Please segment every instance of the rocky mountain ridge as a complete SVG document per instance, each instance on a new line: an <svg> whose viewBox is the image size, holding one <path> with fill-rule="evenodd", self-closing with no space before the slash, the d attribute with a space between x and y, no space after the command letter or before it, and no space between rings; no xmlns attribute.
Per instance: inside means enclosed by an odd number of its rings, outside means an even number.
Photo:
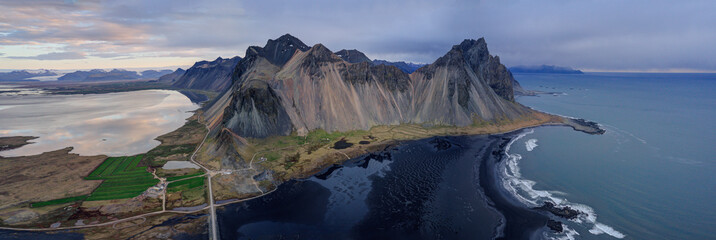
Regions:
<svg viewBox="0 0 716 240"><path fill-rule="evenodd" d="M222 91L231 86L231 76L237 63L242 59L237 56L232 58L218 58L213 61L201 61L197 62L177 79L173 82L172 86L178 88L195 89L217 91Z"/></svg>
<svg viewBox="0 0 716 240"><path fill-rule="evenodd" d="M176 70L170 73L164 75L158 78L158 81L161 82L165 82L172 83L179 79L179 78L187 71L181 68L177 68Z"/></svg>
<svg viewBox="0 0 716 240"><path fill-rule="evenodd" d="M310 48L296 38L287 34L275 40L269 40L264 47L249 46L245 58L238 62L232 76L232 85L207 110L205 114L215 132L221 129L227 129L241 137L265 137L275 135L287 135L294 131L303 134L313 130L344 131L369 128L378 125L392 125L404 123L419 123L464 126L484 121L514 120L529 117L531 110L515 102L512 90L514 79L508 69L500 63L499 58L490 55L484 39L466 40L455 46L443 57L411 74L406 73L394 66L374 65L370 62L349 63L321 44L317 44Z"/></svg>

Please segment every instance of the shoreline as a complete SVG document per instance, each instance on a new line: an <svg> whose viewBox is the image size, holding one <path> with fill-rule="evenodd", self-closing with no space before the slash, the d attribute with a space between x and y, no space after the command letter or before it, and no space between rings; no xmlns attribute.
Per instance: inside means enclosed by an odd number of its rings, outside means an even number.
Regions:
<svg viewBox="0 0 716 240"><path fill-rule="evenodd" d="M538 229L546 226L548 217L526 208L509 202L509 196L496 185L496 176L495 163L500 160L489 154L499 149L499 153L504 153L504 146L497 146L496 143L489 143L490 152L483 153L480 165L480 174L479 174L481 190L489 199L493 208L505 217L502 224L505 225L504 234L509 238L512 236L528 237ZM443 135L416 139L394 140L384 142L372 148L362 149L362 154L357 154L357 156L351 156L344 160L340 160L311 172L302 178L308 178L329 168L336 165L341 166L351 159L378 153L385 151L390 148L399 145L412 141L437 137L441 137ZM469 135L479 135L488 136L489 139L498 138L497 143L499 139L512 138L517 132L542 126L567 126L571 127L575 130L591 134L599 134L602 132L594 131L587 131L575 127L573 122L564 121L562 122L545 122L538 124L498 133L478 134L466 134ZM269 191L261 195L217 204L217 208L238 203L265 196L274 191ZM529 227L523 227L515 228L513 225L517 224L514 219L524 218L529 219ZM53 232L62 230L44 229L33 229L32 231ZM490 168L491 180L484 180L488 169ZM594 129L601 130L596 123L592 122ZM483 186L483 182L489 182L492 186ZM13 230L13 227L4 227L5 230ZM18 231L28 231L28 229L15 229ZM453 136L448 134L443 137ZM580 124L584 122L578 122L575 124ZM508 142L510 140L502 140Z"/></svg>
<svg viewBox="0 0 716 240"><path fill-rule="evenodd" d="M480 156L479 173L479 184L483 192L489 201L489 205L502 215L503 220L497 230L496 235L496 239L531 239L541 229L547 226L547 223L550 218L524 206L513 200L511 195L500 186L500 180L498 174L497 164L501 161L506 147L515 136L516 132L521 130L517 130L512 132L498 135L490 135L491 142L488 144L487 151L483 151Z"/></svg>
<svg viewBox="0 0 716 240"><path fill-rule="evenodd" d="M19 148L26 145L34 143L29 141L33 140L38 138L40 137L34 136L7 136L5 137L0 137L0 152L3 151L15 149Z"/></svg>
<svg viewBox="0 0 716 240"><path fill-rule="evenodd" d="M554 220L549 214L523 205L514 199L512 195L502 188L498 173L499 169L498 165L501 161L507 145L522 131L536 127L531 127L498 134L482 134L467 136L485 136L483 145L476 156L480 162L476 164L478 168L478 191L486 198L488 206L500 215L499 222L495 222L495 239L530 239L541 236L542 233L552 231L549 224L562 223ZM429 138L399 141L380 151L366 153L334 165L329 166L308 177L285 182L300 181L313 177L323 179L336 170L347 166L346 164L355 164L358 159L363 159L367 157L391 152L394 147L400 148L405 144L410 144L410 142L450 136L434 136ZM221 207L225 209L239 203L249 200L267 196L272 191L259 196L223 203Z"/></svg>

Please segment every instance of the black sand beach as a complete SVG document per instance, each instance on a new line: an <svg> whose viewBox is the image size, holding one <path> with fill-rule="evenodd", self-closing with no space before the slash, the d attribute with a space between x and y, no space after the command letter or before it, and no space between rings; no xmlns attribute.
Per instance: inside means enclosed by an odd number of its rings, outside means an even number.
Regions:
<svg viewBox="0 0 716 240"><path fill-rule="evenodd" d="M403 143L395 148L381 153L371 154L350 160L340 167L335 166L309 179L285 183L274 192L264 197L225 207L218 211L222 239L457 239L490 239L499 236L505 239L528 239L541 234L549 218L545 215L522 206L503 191L496 178L495 166L513 134L485 136L437 137Z"/></svg>
<svg viewBox="0 0 716 240"><path fill-rule="evenodd" d="M518 202L507 192L503 188L500 184L496 168L496 164L500 161L504 154L506 146L514 135L510 134L491 136L489 142L480 154L480 185L488 199L491 201L491 205L503 215L505 222L502 226L502 235L497 239L530 239L534 237L539 230L545 227L549 218L546 216L528 208L522 205Z"/></svg>

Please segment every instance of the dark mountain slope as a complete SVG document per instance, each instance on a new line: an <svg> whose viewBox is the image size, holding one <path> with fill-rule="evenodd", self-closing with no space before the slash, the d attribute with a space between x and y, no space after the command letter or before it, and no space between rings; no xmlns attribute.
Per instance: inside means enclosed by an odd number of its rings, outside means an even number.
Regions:
<svg viewBox="0 0 716 240"><path fill-rule="evenodd" d="M350 63L371 62L371 61L366 55L359 51L354 49L352 50L348 50L344 49L334 53L345 61Z"/></svg>
<svg viewBox="0 0 716 240"><path fill-rule="evenodd" d="M180 78L180 77L187 71L181 68L177 68L175 71L168 74L162 75L164 76L159 77L158 81L161 82L165 82L172 83Z"/></svg>
<svg viewBox="0 0 716 240"><path fill-rule="evenodd" d="M222 91L231 86L231 75L236 65L241 60L242 59L238 57L228 58L224 59L220 57L213 61L212 62L204 61L197 62L172 84L173 86L178 88L195 89L217 91Z"/></svg>

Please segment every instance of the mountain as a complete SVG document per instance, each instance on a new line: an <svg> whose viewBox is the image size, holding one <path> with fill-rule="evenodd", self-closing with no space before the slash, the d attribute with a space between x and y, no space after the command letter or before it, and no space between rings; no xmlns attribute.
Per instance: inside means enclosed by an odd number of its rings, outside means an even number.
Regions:
<svg viewBox="0 0 716 240"><path fill-rule="evenodd" d="M512 85L515 81L508 69L500 63L499 57L490 56L484 39L466 40L455 46L445 55L434 62L409 74L394 66L384 65L375 65L370 62L349 63L321 44L317 44L309 48L299 40L288 34L274 40L269 40L264 48L253 46L248 49L244 58L237 65L232 76L232 86L207 108L205 115L219 143L230 141L235 137L227 135L226 130L241 137L261 138L274 135L287 135L294 131L301 135L316 129L331 131L365 130L377 125L394 125L404 123L426 123L440 125L466 126L478 122L522 119L533 111L515 102ZM292 44L276 45L275 42Z"/></svg>
<svg viewBox="0 0 716 240"><path fill-rule="evenodd" d="M354 49L350 50L344 49L334 53L339 57L345 61L349 63L355 63L368 62L374 65L383 65L394 66L398 68L404 72L409 74L413 72L419 68L426 65L424 64L407 63L402 61L396 62L392 62L384 60L370 60L366 55L359 51Z"/></svg>
<svg viewBox="0 0 716 240"><path fill-rule="evenodd" d="M385 65L394 66L405 72L409 74L426 65L426 64L407 63L402 61L394 62L392 62L384 60L374 60L372 61L374 65L381 65L381 64Z"/></svg>
<svg viewBox="0 0 716 240"><path fill-rule="evenodd" d="M114 69L108 72L104 70L98 69L94 69L89 71L77 71L63 75L63 76L58 78L58 80L63 81L98 81L121 80L125 80L138 79L142 77L136 72L134 71L129 71L121 69Z"/></svg>
<svg viewBox="0 0 716 240"><path fill-rule="evenodd" d="M352 50L348 50L344 49L334 53L345 61L350 63L371 62L371 61L366 55L359 51L354 49Z"/></svg>
<svg viewBox="0 0 716 240"><path fill-rule="evenodd" d="M203 61L197 62L182 75L174 81L173 86L178 88L195 89L218 91L223 91L231 85L231 75L236 65L241 58L237 56L232 58L222 58L220 57L213 61Z"/></svg>
<svg viewBox="0 0 716 240"><path fill-rule="evenodd" d="M513 82L513 94L516 96L533 96L536 94L535 92L530 90L525 90L516 80L514 81Z"/></svg>
<svg viewBox="0 0 716 240"><path fill-rule="evenodd" d="M29 78L44 76L56 76L57 74L51 71L47 70L30 71L26 70L18 70L16 71L0 73L0 81L15 81L30 80Z"/></svg>
<svg viewBox="0 0 716 240"><path fill-rule="evenodd" d="M564 67L549 65L541 65L539 66L517 66L510 68L510 71L514 73L549 73L570 74L583 74L583 71L573 69L569 67Z"/></svg>
<svg viewBox="0 0 716 240"><path fill-rule="evenodd" d="M159 70L161 71L153 70L148 70L140 72L141 78L146 79L157 79L162 76L168 74L172 73L172 71L170 70Z"/></svg>
<svg viewBox="0 0 716 240"><path fill-rule="evenodd" d="M161 82L165 82L172 83L181 77L181 76L187 71L181 68L177 68L175 71L164 75L158 78L158 81Z"/></svg>

